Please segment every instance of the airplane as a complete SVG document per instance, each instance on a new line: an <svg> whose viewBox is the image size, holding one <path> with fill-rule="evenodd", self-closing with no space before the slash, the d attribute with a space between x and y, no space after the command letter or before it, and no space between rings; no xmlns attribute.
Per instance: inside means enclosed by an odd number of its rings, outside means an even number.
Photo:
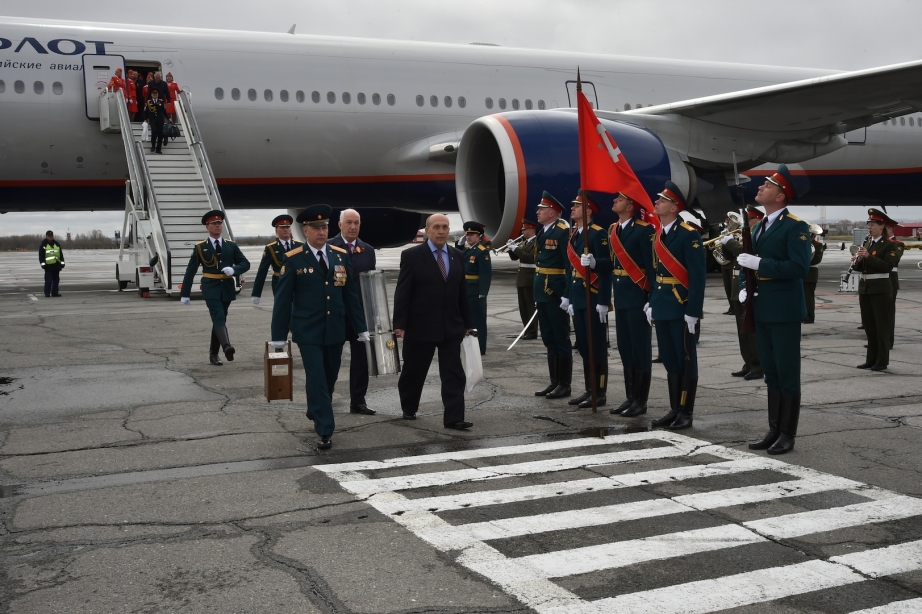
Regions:
<svg viewBox="0 0 922 614"><path fill-rule="evenodd" d="M293 212L317 201L361 211L363 238L380 248L412 241L426 213L457 211L486 225L488 235L500 242L517 235L522 217L531 217L544 189L566 203L578 193L579 179L575 93L577 67L582 71L584 93L651 195L671 177L714 226L755 192L759 179L783 161L793 170L800 196L796 204L913 205L922 175L922 62L918 61L853 72L530 50L475 43L464 45L251 32L0 17L0 106L4 127L0 137L0 211L123 210L127 164L123 145L101 131L93 113L97 94L93 62L103 57L138 69L171 71L190 96L224 204L229 208L286 208ZM606 226L614 217L604 207L596 221Z"/></svg>

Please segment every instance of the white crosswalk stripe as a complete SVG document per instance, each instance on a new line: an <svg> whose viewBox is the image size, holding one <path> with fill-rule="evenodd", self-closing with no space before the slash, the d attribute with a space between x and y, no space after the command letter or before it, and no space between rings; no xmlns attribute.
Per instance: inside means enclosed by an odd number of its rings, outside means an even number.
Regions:
<svg viewBox="0 0 922 614"><path fill-rule="evenodd" d="M580 439L317 466L343 487L439 550L451 553L457 563L485 577L541 614L618 612L701 614L804 595L922 569L922 541L913 541L781 566L768 560L761 569L588 600L560 584L564 579L644 564L656 565L689 557L714 557L736 548L783 547L785 541L862 526L922 517L922 500L784 462L666 432L646 432L602 439ZM828 507L741 521L729 511L748 505L800 500L811 495L837 502ZM594 540L611 526L611 541L574 547L535 545L534 539L597 526ZM922 599L906 599L904 595L893 602L857 611L852 614L893 614L922 611ZM631 539L617 527L632 521L654 521L664 518L660 533ZM706 527L681 530L684 518L714 513ZM597 473L597 477L554 478L568 471ZM516 540L530 540L521 556L511 556ZM729 478L752 485L719 488ZM648 487L674 488L681 494L669 496ZM438 462L442 471L424 470ZM549 544L568 543L551 537ZM766 509L791 510L789 505Z"/></svg>

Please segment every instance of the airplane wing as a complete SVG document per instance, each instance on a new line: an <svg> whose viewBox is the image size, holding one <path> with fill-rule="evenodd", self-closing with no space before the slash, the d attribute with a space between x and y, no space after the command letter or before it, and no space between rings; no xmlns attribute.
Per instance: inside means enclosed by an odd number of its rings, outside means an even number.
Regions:
<svg viewBox="0 0 922 614"><path fill-rule="evenodd" d="M922 110L922 60L832 75L626 111L624 115L676 115L732 128L756 131L785 132L829 129L830 134L838 134L884 121L890 118Z"/></svg>

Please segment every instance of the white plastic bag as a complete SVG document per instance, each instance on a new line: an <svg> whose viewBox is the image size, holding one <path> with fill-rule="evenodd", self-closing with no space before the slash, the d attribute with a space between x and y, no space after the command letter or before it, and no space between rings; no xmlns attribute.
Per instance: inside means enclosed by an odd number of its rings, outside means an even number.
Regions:
<svg viewBox="0 0 922 614"><path fill-rule="evenodd" d="M466 392L471 392L478 382L483 381L483 370L479 342L476 336L465 336L461 344L462 356L461 356L466 378Z"/></svg>
<svg viewBox="0 0 922 614"><path fill-rule="evenodd" d="M141 142L145 142L149 141L150 134L149 125L146 121L143 125L142 129Z"/></svg>

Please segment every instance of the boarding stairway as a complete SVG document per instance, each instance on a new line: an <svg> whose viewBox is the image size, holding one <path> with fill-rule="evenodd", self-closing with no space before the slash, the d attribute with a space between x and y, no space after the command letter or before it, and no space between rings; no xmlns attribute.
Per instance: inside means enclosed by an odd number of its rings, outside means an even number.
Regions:
<svg viewBox="0 0 922 614"><path fill-rule="evenodd" d="M205 238L207 233L201 223L202 215L213 209L224 210L217 186L192 109L189 92L181 92L174 104L179 136L164 143L161 155L150 151L150 141L141 141L144 123L130 123L123 92L102 92L100 99L100 121L102 131L121 133L129 170L129 179L126 183L126 207L116 274L120 289L125 289L129 283L135 283L140 294L159 287L169 295L179 295L184 274L195 244ZM225 219L223 235L225 239L234 240L231 228ZM194 292L199 291L201 275L200 270L191 286ZM130 126L131 130L121 130L121 126Z"/></svg>

